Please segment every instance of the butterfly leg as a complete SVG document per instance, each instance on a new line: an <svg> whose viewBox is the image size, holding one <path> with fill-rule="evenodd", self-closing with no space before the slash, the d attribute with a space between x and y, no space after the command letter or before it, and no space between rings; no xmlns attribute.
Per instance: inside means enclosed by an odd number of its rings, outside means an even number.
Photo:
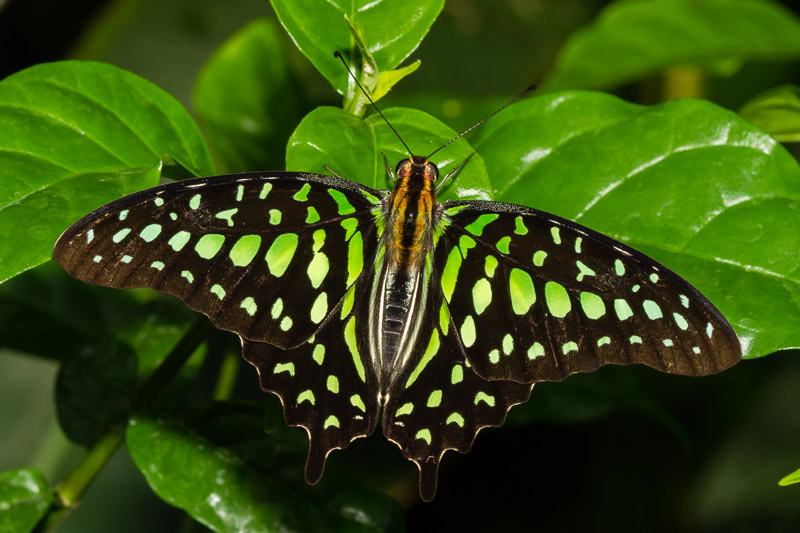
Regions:
<svg viewBox="0 0 800 533"><path fill-rule="evenodd" d="M393 185L395 184L396 180L396 176L389 163L387 156L382 151L382 155L385 163L386 172L390 177Z"/></svg>
<svg viewBox="0 0 800 533"><path fill-rule="evenodd" d="M436 189L437 193L440 191L443 186L450 178L456 174L461 171L461 170L469 161L476 153L474 150L461 164L446 175L438 184Z"/></svg>

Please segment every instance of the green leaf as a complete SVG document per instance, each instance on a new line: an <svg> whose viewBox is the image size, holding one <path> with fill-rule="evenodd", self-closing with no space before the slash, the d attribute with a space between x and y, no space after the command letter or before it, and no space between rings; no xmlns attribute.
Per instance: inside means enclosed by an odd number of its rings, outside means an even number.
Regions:
<svg viewBox="0 0 800 533"><path fill-rule="evenodd" d="M12 533L26 533L32 531L41 518L45 515L53 499L53 493L43 475L39 471L32 469L19 469L0 472L0 531Z"/></svg>
<svg viewBox="0 0 800 533"><path fill-rule="evenodd" d="M611 3L598 17L595 22L570 38L557 58L554 70L543 86L545 91L587 88L612 88L654 74L667 67L675 65L695 65L720 74L732 74L744 61L789 59L800 56L800 19L787 9L773 2L762 0L641 0Z"/></svg>
<svg viewBox="0 0 800 533"><path fill-rule="evenodd" d="M69 224L87 212L87 205L95 208L109 201L108 189L116 189L128 193L157 183L161 162L166 154L197 174L210 174L213 168L201 134L185 109L170 96L143 79L112 66L99 63L68 61L34 66L0 81L0 233L0 283L49 259L55 239ZM96 196L87 186L105 188ZM79 205L73 200L76 196L82 199ZM130 171L147 167L149 171ZM107 183L119 179L121 183Z"/></svg>
<svg viewBox="0 0 800 533"><path fill-rule="evenodd" d="M780 142L800 142L800 87L793 85L783 85L762 93L749 101L739 110L739 114L748 121L767 132Z"/></svg>
<svg viewBox="0 0 800 533"><path fill-rule="evenodd" d="M315 110L304 119L292 135L287 150L286 170L313 172L325 172L325 165L341 176L368 186L383 189L393 187L386 172L384 160L381 154L385 153L393 172L399 161L409 156L396 136L379 115L372 115L363 120L338 108L322 107ZM456 136L455 132L431 116L416 110L397 108L383 110L384 114L415 154L428 154ZM443 199L490 199L493 193L482 161L476 154L459 173L457 179L449 181L440 195ZM462 137L439 152L434 157L440 171L440 179L464 161L474 151Z"/></svg>
<svg viewBox="0 0 800 533"><path fill-rule="evenodd" d="M712 300L736 328L747 357L757 357L800 344L800 271L797 267L800 238L800 166L775 140L732 113L703 100L680 99L652 107L633 105L606 94L576 92L526 99L487 123L475 145L483 157L500 199L526 205L569 218L639 249L681 274Z"/></svg>
<svg viewBox="0 0 800 533"><path fill-rule="evenodd" d="M339 50L347 57L349 51L354 51L355 41L344 19L345 15L363 28L366 41L381 72L394 69L417 48L443 7L445 0L385 0L378 2L367 0L346 1L336 0L321 2L299 2L291 0L270 0L280 21L298 47L340 94L347 94L349 78L340 61L333 56L334 51Z"/></svg>
<svg viewBox="0 0 800 533"><path fill-rule="evenodd" d="M238 172L252 170L281 168L285 158L285 147L291 131L303 116L300 99L289 69L288 58L280 30L271 19L262 18L245 26L220 47L202 70L196 83L193 98L198 118L206 133L221 170L225 172Z"/></svg>
<svg viewBox="0 0 800 533"><path fill-rule="evenodd" d="M788 486L792 484L800 483L800 468L794 472L786 476L779 481L779 486Z"/></svg>
<svg viewBox="0 0 800 533"><path fill-rule="evenodd" d="M132 419L127 431L127 443L135 463L155 492L165 501L184 510L197 520L216 532L253 531L380 531L400 529L402 514L398 506L385 496L366 492L329 471L319 484L312 487L303 482L301 472L306 448L301 442L305 433L295 430L289 434L265 436L261 431L262 407L251 408L232 404L218 404L196 413L194 419L181 423L139 416Z"/></svg>

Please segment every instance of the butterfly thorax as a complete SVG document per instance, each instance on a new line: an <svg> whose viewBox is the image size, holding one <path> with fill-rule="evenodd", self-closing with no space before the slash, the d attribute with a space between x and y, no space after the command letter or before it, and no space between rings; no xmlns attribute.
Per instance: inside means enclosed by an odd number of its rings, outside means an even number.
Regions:
<svg viewBox="0 0 800 533"><path fill-rule="evenodd" d="M376 312L370 321L370 346L371 356L379 371L383 391L388 389L392 380L408 362L408 357L415 343L419 322L412 319L422 314L427 292L426 273L426 258L433 246L434 222L435 213L438 202L435 190L435 181L438 176L438 168L424 158L416 157L402 161L397 167L395 186L390 196L385 214L386 228L382 236L382 245L385 251L382 262L379 266L372 292L372 307Z"/></svg>

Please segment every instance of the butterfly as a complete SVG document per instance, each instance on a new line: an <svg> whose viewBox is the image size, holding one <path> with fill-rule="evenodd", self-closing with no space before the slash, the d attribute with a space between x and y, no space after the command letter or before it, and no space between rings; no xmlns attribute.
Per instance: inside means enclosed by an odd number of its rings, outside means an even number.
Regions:
<svg viewBox="0 0 800 533"><path fill-rule="evenodd" d="M67 229L55 244L54 258L69 274L85 282L117 288L148 287L180 298L187 306L208 316L216 327L234 332L241 338L243 358L257 369L261 386L281 399L287 425L305 427L310 441L304 477L312 484L320 480L329 453L373 432L380 420L383 433L420 469L420 497L429 502L436 493L439 462L447 449L467 453L481 428L501 425L510 407L528 400L535 382L556 381L609 364L641 363L667 373L699 376L719 372L741 360L741 348L735 330L709 300L680 276L637 250L569 220L528 207L493 201L438 201L439 169L430 157L410 156L388 171L395 185L391 191L378 190L335 176L297 172L253 172L179 181L132 194L99 208Z"/></svg>

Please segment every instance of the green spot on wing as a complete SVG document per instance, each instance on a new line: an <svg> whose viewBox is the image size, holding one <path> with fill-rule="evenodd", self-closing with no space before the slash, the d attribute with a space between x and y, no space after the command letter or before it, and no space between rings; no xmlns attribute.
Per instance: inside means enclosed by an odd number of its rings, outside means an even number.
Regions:
<svg viewBox="0 0 800 533"><path fill-rule="evenodd" d="M293 199L299 202L303 202L307 201L309 192L312 185L305 183L297 193L293 197Z"/></svg>
<svg viewBox="0 0 800 533"><path fill-rule="evenodd" d="M627 301L623 299L616 299L614 303L615 312L616 312L618 319L622 321L634 315Z"/></svg>
<svg viewBox="0 0 800 533"><path fill-rule="evenodd" d="M272 225L279 225L282 219L282 212L277 209L269 209L269 223Z"/></svg>
<svg viewBox="0 0 800 533"><path fill-rule="evenodd" d="M564 317L571 311L571 302L567 290L560 284L556 282L550 281L545 284L545 296L548 308L553 316L560 318Z"/></svg>
<svg viewBox="0 0 800 533"><path fill-rule="evenodd" d="M476 339L476 331L473 317L471 315L467 315L460 329L461 338L463 343L465 347L469 348L473 345Z"/></svg>
<svg viewBox="0 0 800 533"><path fill-rule="evenodd" d="M238 211L238 208L227 209L216 214L215 217L219 219L226 220L229 227L233 227L234 225L232 218Z"/></svg>
<svg viewBox="0 0 800 533"><path fill-rule="evenodd" d="M509 291L513 310L516 315L525 315L536 300L536 296L532 279L528 272L515 268L509 273Z"/></svg>
<svg viewBox="0 0 800 533"><path fill-rule="evenodd" d="M298 242L298 235L293 233L287 233L278 236L273 242L268 251L265 257L270 271L275 277L281 277L288 267L294 255Z"/></svg>
<svg viewBox="0 0 800 533"><path fill-rule="evenodd" d="M525 225L523 220L521 216L517 216L515 220L515 233L519 235L525 235L528 233L528 229Z"/></svg>
<svg viewBox="0 0 800 533"><path fill-rule="evenodd" d="M225 236L218 234L206 234L201 237L195 245L195 250L199 256L205 259L211 259L219 252L225 240Z"/></svg>
<svg viewBox="0 0 800 533"><path fill-rule="evenodd" d="M348 275L347 284L348 286L354 283L363 270L363 241L361 232L356 232L349 241L348 246Z"/></svg>
<svg viewBox="0 0 800 533"><path fill-rule="evenodd" d="M320 217L316 209L312 206L307 206L307 216L305 221L308 225L319 221Z"/></svg>
<svg viewBox="0 0 800 533"><path fill-rule="evenodd" d="M427 407L432 408L437 407L441 404L442 396L442 390L434 390L429 396L427 403Z"/></svg>
<svg viewBox="0 0 800 533"><path fill-rule="evenodd" d="M395 416L401 416L405 415L410 414L413 412L414 407L413 403L409 402L408 402L403 405L396 411Z"/></svg>
<svg viewBox="0 0 800 533"><path fill-rule="evenodd" d="M505 236L496 243L496 247L500 252L505 254L509 254L510 249L509 248L511 240L511 236Z"/></svg>
<svg viewBox="0 0 800 533"><path fill-rule="evenodd" d="M357 347L355 332L355 318L351 316L344 330L345 341L357 370L358 375L362 382L365 382L365 372Z"/></svg>
<svg viewBox="0 0 800 533"><path fill-rule="evenodd" d="M278 374L282 372L288 372L293 378L295 374L295 367L293 362L289 362L287 363L277 363L274 369L274 374Z"/></svg>
<svg viewBox="0 0 800 533"><path fill-rule="evenodd" d="M475 395L474 404L477 405L482 401L491 407L495 407L495 397L486 393L481 391Z"/></svg>
<svg viewBox="0 0 800 533"><path fill-rule="evenodd" d="M221 300L225 298L226 294L226 292L222 286L218 284L214 284L210 289L210 292L215 295Z"/></svg>
<svg viewBox="0 0 800 533"><path fill-rule="evenodd" d="M325 349L324 345L319 344L314 347L312 357L317 364L321 366L324 361Z"/></svg>
<svg viewBox="0 0 800 533"><path fill-rule="evenodd" d="M472 295L473 297L473 302L476 314L481 315L492 301L492 290L491 285L486 278L482 278L477 281L473 287Z"/></svg>
<svg viewBox="0 0 800 533"><path fill-rule="evenodd" d="M453 423L463 428L464 426L464 418L460 413L454 412L448 416L446 420L446 424L450 424Z"/></svg>
<svg viewBox="0 0 800 533"><path fill-rule="evenodd" d="M331 415L326 418L326 419L323 426L323 429L327 429L327 428L332 426L333 427L340 428L340 424L339 420L336 416L332 415Z"/></svg>
<svg viewBox="0 0 800 533"><path fill-rule="evenodd" d="M454 291L462 261L461 253L459 247L453 247L450 251L441 276L441 284L444 296L447 301L451 301Z"/></svg>
<svg viewBox="0 0 800 533"><path fill-rule="evenodd" d="M350 203L347 198L345 194L338 190L334 189L328 189L328 193L334 200L337 204L338 210L338 215L345 215L354 213L356 210Z"/></svg>
<svg viewBox="0 0 800 533"><path fill-rule="evenodd" d="M339 381L337 377L333 375L329 375L327 379L326 386L329 391L337 395L339 391Z"/></svg>
<svg viewBox="0 0 800 533"><path fill-rule="evenodd" d="M459 365L455 365L451 372L451 384L454 385L460 383L463 379L463 367Z"/></svg>
<svg viewBox="0 0 800 533"><path fill-rule="evenodd" d="M140 237L147 242L151 242L158 237L162 230L162 226L159 224L150 224L143 229L140 233Z"/></svg>
<svg viewBox="0 0 800 533"><path fill-rule="evenodd" d="M595 294L588 292L582 292L580 295L580 301L582 309L587 318L595 320L601 318L605 313L605 305L602 299Z"/></svg>
<svg viewBox="0 0 800 533"><path fill-rule="evenodd" d="M412 371L406 384L406 388L410 387L416 380L427 365L436 354L440 347L440 343L438 331L434 329L425 352L414 370Z"/></svg>
<svg viewBox="0 0 800 533"><path fill-rule="evenodd" d="M252 297L247 297L241 302L240 307L244 309L250 316L254 316L257 310L257 305Z"/></svg>
<svg viewBox="0 0 800 533"><path fill-rule="evenodd" d="M259 249L261 242L261 237L258 235L245 235L240 237L231 249L229 253L230 258L235 266L243 267L248 265L253 260Z"/></svg>
<svg viewBox="0 0 800 533"><path fill-rule="evenodd" d="M356 394L355 394L350 397L350 402L352 406L359 408L362 412L366 412L366 407L360 395Z"/></svg>
<svg viewBox="0 0 800 533"><path fill-rule="evenodd" d="M180 252L190 239L191 234L185 231L181 230L171 237L167 244L176 252Z"/></svg>
<svg viewBox="0 0 800 533"><path fill-rule="evenodd" d="M122 241L129 234L131 230L130 228L124 228L115 233L115 234L112 238L112 239L114 243L118 243Z"/></svg>
<svg viewBox="0 0 800 533"><path fill-rule="evenodd" d="M643 303L643 307L647 316L650 320L654 320L659 319L663 317L662 311L659 305L655 302L651 300L645 300Z"/></svg>
<svg viewBox="0 0 800 533"><path fill-rule="evenodd" d="M327 313L328 309L327 293L322 292L316 298L311 310L310 315L312 322L319 324L325 317Z"/></svg>
<svg viewBox="0 0 800 533"><path fill-rule="evenodd" d="M315 396L311 390L305 390L298 395L297 402L298 405L304 401L307 401L313 405L315 405Z"/></svg>
<svg viewBox="0 0 800 533"><path fill-rule="evenodd" d="M484 229L488 224L499 218L499 214L481 214L477 219L465 227L465 229L474 235L481 236Z"/></svg>
<svg viewBox="0 0 800 533"><path fill-rule="evenodd" d="M416 433L415 438L417 440L423 440L427 443L426 444L430 445L432 441L430 430L426 429L421 429Z"/></svg>

